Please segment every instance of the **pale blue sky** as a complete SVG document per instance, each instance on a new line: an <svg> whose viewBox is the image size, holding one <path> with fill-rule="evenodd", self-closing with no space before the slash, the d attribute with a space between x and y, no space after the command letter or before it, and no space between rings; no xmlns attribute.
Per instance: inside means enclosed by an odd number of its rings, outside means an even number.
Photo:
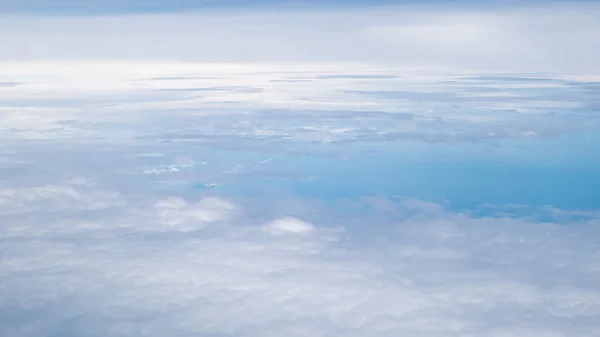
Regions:
<svg viewBox="0 0 600 337"><path fill-rule="evenodd" d="M96 15L108 15L119 14L172 12L196 10L200 11L209 9L278 10L289 8L308 9L326 8L332 9L370 7L381 6L443 6L449 9L454 8L465 8L484 7L488 8L501 7L508 7L517 8L521 6L546 6L550 4L567 3L566 1L522 0L497 0L484 2L472 0L351 0L347 1L333 0L108 0L104 1L96 0L2 0L0 4L0 9L6 13L41 14ZM592 0L579 0L578 3L594 2Z"/></svg>
<svg viewBox="0 0 600 337"><path fill-rule="evenodd" d="M247 7L269 7L286 6L337 7L412 4L473 4L477 2L466 0L459 1L451 0L427 0L423 1L409 0L385 0L363 1L359 0L343 1L330 0L318 1L311 0L307 1L289 0L278 1L272 0L122 0L118 1L114 0L103 1L91 0L3 0L0 4L4 10L30 12L51 12L68 11L84 13L107 12L131 12L184 10L189 9ZM503 0L494 3L519 3L519 1Z"/></svg>

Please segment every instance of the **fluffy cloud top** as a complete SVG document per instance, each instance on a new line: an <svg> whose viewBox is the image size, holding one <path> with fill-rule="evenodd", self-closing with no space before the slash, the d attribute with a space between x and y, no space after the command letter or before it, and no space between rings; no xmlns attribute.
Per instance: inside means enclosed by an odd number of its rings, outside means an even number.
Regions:
<svg viewBox="0 0 600 337"><path fill-rule="evenodd" d="M229 212L233 210L234 206L230 202L214 197L205 198L193 204L188 204L184 199L173 197L157 202L156 207L159 218L162 218L164 223L174 229L182 231L192 231L200 229L207 224L227 218Z"/></svg>
<svg viewBox="0 0 600 337"><path fill-rule="evenodd" d="M387 210L406 215L403 220L382 217L368 225L379 230L357 231L350 226L351 217L336 213L332 225L346 227L348 231L317 230L313 225L282 213L273 220L252 219L250 204L239 201L235 207L247 210L226 218L234 204L213 197L194 202L176 198L161 199L156 203L130 201L129 206L117 205L104 210L101 219L90 209L53 215L54 206L47 197L45 204L14 219L6 216L2 239L2 283L6 290L0 303L2 334L12 336L99 336L103 335L194 336L232 335L237 336L367 336L460 336L469 335L503 337L526 336L595 336L600 332L595 319L600 313L600 269L597 245L598 219L576 224L531 223L515 217L481 218L445 211L438 205L408 200ZM89 203L103 198L96 186L77 190ZM160 234L149 234L147 227L162 227ZM225 220L223 225L204 227L213 220ZM281 234L293 235L289 240L282 240ZM13 201L26 191L11 195Z"/></svg>
<svg viewBox="0 0 600 337"><path fill-rule="evenodd" d="M274 220L264 226L264 230L265 230L273 235L301 234L306 234L311 232L314 230L314 226L311 224L296 218L290 217L285 217Z"/></svg>

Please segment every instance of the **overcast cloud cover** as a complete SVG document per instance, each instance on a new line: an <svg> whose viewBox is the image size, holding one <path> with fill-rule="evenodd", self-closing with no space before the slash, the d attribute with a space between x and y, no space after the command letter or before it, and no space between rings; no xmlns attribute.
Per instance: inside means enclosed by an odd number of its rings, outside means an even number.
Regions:
<svg viewBox="0 0 600 337"><path fill-rule="evenodd" d="M22 1L0 0L0 337L165 336L263 336L600 337L600 136L600 7L593 2L529 4L431 1L426 5L404 2L295 3L289 0L276 5L268 1L206 2Z"/></svg>

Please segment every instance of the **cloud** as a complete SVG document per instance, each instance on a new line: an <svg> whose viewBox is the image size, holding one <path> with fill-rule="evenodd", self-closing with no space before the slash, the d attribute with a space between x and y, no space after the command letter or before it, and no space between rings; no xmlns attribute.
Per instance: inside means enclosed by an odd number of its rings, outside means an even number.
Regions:
<svg viewBox="0 0 600 337"><path fill-rule="evenodd" d="M100 210L116 206L126 205L126 201L123 200L118 193L107 191L98 190L86 191L86 189L94 187L94 183L89 183L84 180L76 179L65 184L49 184L41 186L29 187L6 187L0 188L0 214L25 214L32 211L43 209L51 212L60 211L89 210Z"/></svg>
<svg viewBox="0 0 600 337"><path fill-rule="evenodd" d="M192 204L188 204L185 200L175 197L171 197L167 199L157 202L156 206L157 212L163 223L174 229L182 231L193 231L203 228L206 224L226 219L231 211L235 208L230 202L214 197L209 197Z"/></svg>
<svg viewBox="0 0 600 337"><path fill-rule="evenodd" d="M600 270L597 162L598 94L597 5L579 3L544 6L412 7L283 10L219 11L142 15L69 16L5 15L0 18L0 256L0 335L13 337L174 336L387 336L459 337L599 336ZM26 12L34 2L1 3ZM101 8L85 1L71 3L76 10ZM140 2L125 4L136 13Z"/></svg>
<svg viewBox="0 0 600 337"><path fill-rule="evenodd" d="M277 68L233 65L215 70L207 65L165 65L161 68L101 63L104 69L85 64L61 65L63 72L37 64L53 76L36 74L35 83L8 89L23 100L21 110L3 107L3 147L0 188L1 255L0 282L6 290L0 300L0 334L17 337L134 335L163 336L403 336L593 336L599 333L595 320L599 313L598 211L522 208L493 205L482 212L450 210L448 204L382 195L375 197L354 182L369 184L383 162L351 156L366 150L423 155L421 146L388 140L387 146L377 142L382 132L397 132L414 141L425 130L446 144L448 134L477 138L485 131L510 139L527 127L541 135L568 131L570 120L576 128L585 117L562 107L555 116L534 111L453 110L449 102L409 103L411 112L392 110L407 98L388 95L389 103L350 91L419 86L422 92L452 92L455 98L474 86L483 92L544 93L550 84L538 81L487 81L484 85L451 74L406 78L398 70L362 70L366 74L389 74L384 77L343 77L322 79L317 76L357 74L358 70L301 68L291 75ZM177 91L165 91L164 102L144 101L159 88L200 87L204 82L230 82L263 89L255 92L228 90L210 91L209 101ZM41 97L81 98L81 102L96 102L90 96L110 97L114 93L135 99L109 106L98 104L30 108L26 103ZM416 177L398 163L392 163L389 175L380 177L386 185ZM450 181L432 171L435 161L418 168L427 173L416 181ZM288 190L314 178L317 187L302 198ZM311 85L273 85L270 80L307 76ZM487 104L532 107L534 103L494 98ZM549 87L558 90L581 90L560 76ZM35 63L21 69L6 67L8 74L37 73ZM483 184L469 176L469 182L451 181L465 191ZM185 73L194 78L154 82L155 76L175 76ZM439 144L440 154L459 161L465 159ZM311 111L296 103L303 97L317 103ZM371 103L370 109L345 109L356 102ZM332 185L343 200L324 196ZM82 69L100 76L92 81L81 75ZM335 167L333 157L346 158L345 165ZM223 102L234 96L241 101L230 106ZM592 191L594 182L589 180L581 190ZM340 178L328 187L324 183L333 176ZM572 170L556 177L570 180ZM347 98L344 108L330 109ZM216 188L195 188L215 182ZM188 109L177 105L187 99Z"/></svg>
<svg viewBox="0 0 600 337"><path fill-rule="evenodd" d="M118 142L144 139L145 141L212 142L224 146L248 146L252 144L244 140L290 142L421 141L434 142L492 142L530 137L549 138L559 135L580 133L595 127L597 119L592 107L599 102L594 90L595 81L585 76L499 75L444 72L409 71L394 67L353 66L347 64L321 65L301 64L286 66L271 65L108 62L11 62L0 64L6 79L28 80L26 85L0 88L7 94L0 99L0 112L3 118L0 137L24 139L70 139L84 137L88 140ZM305 82L293 82L300 77Z"/></svg>
<svg viewBox="0 0 600 337"><path fill-rule="evenodd" d="M263 227L263 229L273 235L300 234L307 234L314 231L314 226L311 224L296 218L289 217L282 218L276 219L272 221Z"/></svg>
<svg viewBox="0 0 600 337"><path fill-rule="evenodd" d="M397 221L389 214L369 226L378 230L357 231L350 226L352 214L336 213L330 226L346 227L346 231L333 231L282 213L273 220L262 221L251 210L252 204L240 201L234 204L213 196L195 201L172 197L155 202L130 200L134 194L113 190L135 207L114 206L104 210L104 223L93 219L95 213L79 214L75 209L47 221L30 221L30 230L15 231L20 221L8 221L2 234L2 284L10 289L0 302L3 330L13 336L81 336L145 334L151 336L233 335L237 336L376 335L462 336L468 334L483 336L593 336L599 332L594 318L600 313L600 293L596 286L600 279L597 248L598 218L571 225L529 222L515 217L481 218L444 210L441 206L410 199L393 205L380 200L367 200L408 216ZM35 215L39 220L54 211L50 208L40 208L21 215L21 220ZM87 187L87 194L99 195L101 186ZM160 225L161 231L150 235L146 228ZM216 220L225 222L223 226L204 226ZM316 211L309 203L296 205ZM292 240L281 240L281 234L289 234ZM243 213L230 216L233 207ZM276 235L264 235L265 230Z"/></svg>
<svg viewBox="0 0 600 337"><path fill-rule="evenodd" d="M541 7L537 3L528 6L456 7L393 7L334 10L313 8L295 11L289 10L269 11L257 9L249 11L229 11L207 10L199 13L80 17L50 17L26 16L6 17L3 24L5 33L0 36L0 59L45 60L157 60L164 61L252 63L336 62L355 62L416 68L468 71L485 71L565 73L598 73L597 59L600 52L596 19L599 7L590 3L559 3Z"/></svg>

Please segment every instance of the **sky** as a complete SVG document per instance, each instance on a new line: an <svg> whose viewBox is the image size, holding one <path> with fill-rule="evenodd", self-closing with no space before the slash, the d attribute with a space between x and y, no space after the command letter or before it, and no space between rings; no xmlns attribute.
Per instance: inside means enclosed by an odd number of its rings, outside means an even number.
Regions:
<svg viewBox="0 0 600 337"><path fill-rule="evenodd" d="M483 5L474 0L382 0L364 1L360 0L340 1L331 0L315 1L281 0L277 1L271 0L123 0L119 1L111 0L107 1L87 0L54 1L40 0L3 0L1 8L8 12L15 13L40 14L98 15L132 13L175 12L194 10L232 9L237 10L261 9L263 10L289 8L295 9L304 8L322 9L358 8L407 5L414 6L446 5L453 6L477 6L490 7L507 5L518 6L530 3L544 3L537 0L527 2L519 0L495 0ZM578 1L582 4L587 1Z"/></svg>
<svg viewBox="0 0 600 337"><path fill-rule="evenodd" d="M287 336L562 337L600 335L600 176L600 62L600 6L593 2L374 1L182 1L0 0L0 335L13 337L176 336L224 337Z"/></svg>

